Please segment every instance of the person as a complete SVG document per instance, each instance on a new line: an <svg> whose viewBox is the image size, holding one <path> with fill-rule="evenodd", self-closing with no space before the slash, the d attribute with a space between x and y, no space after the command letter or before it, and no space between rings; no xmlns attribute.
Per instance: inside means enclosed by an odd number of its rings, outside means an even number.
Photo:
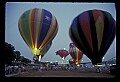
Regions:
<svg viewBox="0 0 120 82"><path fill-rule="evenodd" d="M18 67L18 73L20 74L22 69L21 68L20 64Z"/></svg>
<svg viewBox="0 0 120 82"><path fill-rule="evenodd" d="M97 73L100 73L101 71L101 70L99 66L96 70Z"/></svg>

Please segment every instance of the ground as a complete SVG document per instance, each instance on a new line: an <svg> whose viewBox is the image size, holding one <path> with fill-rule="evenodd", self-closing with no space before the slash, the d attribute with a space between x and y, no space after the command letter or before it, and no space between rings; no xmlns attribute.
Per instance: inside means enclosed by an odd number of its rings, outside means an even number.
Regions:
<svg viewBox="0 0 120 82"><path fill-rule="evenodd" d="M96 71L92 69L93 70L87 69L88 70L84 69L86 70L69 70L71 71L66 70L62 70L54 71L56 70L44 71L39 71L41 70L37 71L34 71L26 72L11 76L12 77L85 77L100 78L114 78L117 76L110 74L111 73L107 70L102 70L101 73L97 73Z"/></svg>

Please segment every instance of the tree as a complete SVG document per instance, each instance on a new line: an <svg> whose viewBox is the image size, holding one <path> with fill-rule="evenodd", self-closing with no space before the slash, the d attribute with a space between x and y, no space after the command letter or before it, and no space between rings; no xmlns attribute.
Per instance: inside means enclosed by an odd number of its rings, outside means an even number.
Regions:
<svg viewBox="0 0 120 82"><path fill-rule="evenodd" d="M16 57L16 61L20 61L20 55L21 55L20 51L15 51Z"/></svg>
<svg viewBox="0 0 120 82"><path fill-rule="evenodd" d="M28 59L23 56L20 56L20 61L26 63L31 63L31 60Z"/></svg>
<svg viewBox="0 0 120 82"><path fill-rule="evenodd" d="M8 65L12 64L12 60L13 62L16 58L16 61L19 61L27 63L31 63L31 60L30 60L26 58L25 59L23 55L22 57L20 51L14 51L15 49L13 45L9 44L6 42L5 43L5 64L9 64Z"/></svg>
<svg viewBox="0 0 120 82"><path fill-rule="evenodd" d="M27 63L31 63L31 60L28 59L24 57L25 58L21 61Z"/></svg>
<svg viewBox="0 0 120 82"><path fill-rule="evenodd" d="M16 57L16 56L14 52L15 49L13 45L9 44L6 42L5 43L5 64L11 64L13 60L14 61Z"/></svg>

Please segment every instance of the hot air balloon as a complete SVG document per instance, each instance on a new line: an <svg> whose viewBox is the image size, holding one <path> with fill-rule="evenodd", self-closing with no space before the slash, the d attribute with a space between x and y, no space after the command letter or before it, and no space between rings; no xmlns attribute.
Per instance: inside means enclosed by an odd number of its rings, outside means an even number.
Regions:
<svg viewBox="0 0 120 82"><path fill-rule="evenodd" d="M19 19L18 23L19 31L23 39L31 50L34 55L40 55L42 53L42 49L44 50L43 48L49 44L54 38L56 35L58 31L58 25L56 17L49 11L41 8L42 9L34 8L29 10L28 10L23 13Z"/></svg>
<svg viewBox="0 0 120 82"><path fill-rule="evenodd" d="M56 55L59 55L62 59L62 63L63 63L65 58L69 55L69 52L67 50L63 49L59 50L56 52Z"/></svg>
<svg viewBox="0 0 120 82"><path fill-rule="evenodd" d="M94 9L92 10L84 11L84 12L75 17L70 27L69 31L69 35L71 39L76 46L77 47L91 60L93 65L98 64L96 63L101 63L102 61L102 59L105 54L109 48L113 41L115 37L116 22L115 21L110 13L106 11Z"/></svg>
<svg viewBox="0 0 120 82"><path fill-rule="evenodd" d="M74 44L75 43L70 43L69 48L69 52L74 62L78 65L79 64L81 60L83 55L82 51L77 48Z"/></svg>

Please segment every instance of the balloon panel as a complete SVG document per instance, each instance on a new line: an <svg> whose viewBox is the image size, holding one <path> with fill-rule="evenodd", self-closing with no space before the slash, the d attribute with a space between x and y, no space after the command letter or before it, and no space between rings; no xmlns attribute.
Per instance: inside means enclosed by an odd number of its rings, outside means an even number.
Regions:
<svg viewBox="0 0 120 82"><path fill-rule="evenodd" d="M42 55L46 54L46 53L50 48L52 44L52 41L42 49L40 54Z"/></svg>

